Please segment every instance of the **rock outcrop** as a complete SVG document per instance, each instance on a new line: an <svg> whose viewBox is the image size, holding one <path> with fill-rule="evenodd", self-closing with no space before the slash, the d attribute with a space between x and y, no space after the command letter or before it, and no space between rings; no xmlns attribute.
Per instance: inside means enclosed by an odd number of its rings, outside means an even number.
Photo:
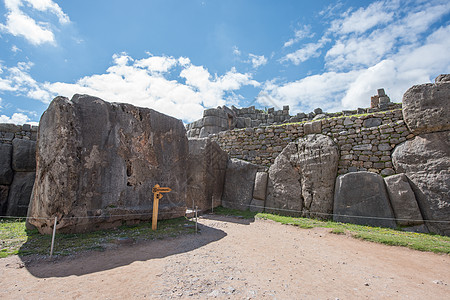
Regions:
<svg viewBox="0 0 450 300"><path fill-rule="evenodd" d="M13 170L17 172L28 172L35 171L36 167L36 141L29 140L23 139L14 139L12 143L13 146L12 165Z"/></svg>
<svg viewBox="0 0 450 300"><path fill-rule="evenodd" d="M333 206L333 194L335 178L337 171L338 159L339 155L337 146L332 139L324 135L316 134L312 134L291 143L283 150L269 170L269 181L266 205L268 212L273 208L282 214L297 215L302 211L302 215L323 218L328 218L332 212Z"/></svg>
<svg viewBox="0 0 450 300"><path fill-rule="evenodd" d="M351 223L355 224L396 228L396 223L394 220L394 216L385 186L383 178L379 175L374 173L361 171L345 174L337 177L336 182L334 201L334 215L333 220L337 222Z"/></svg>
<svg viewBox="0 0 450 300"><path fill-rule="evenodd" d="M124 222L131 223L151 219L153 200L152 187L157 184L170 187L173 191L164 195L159 204L159 219L173 218L185 215L186 204L188 143L185 129L181 121L149 109L136 107L132 105L106 102L98 98L85 95L76 95L70 100L64 97L56 97L40 119L36 179L29 211L30 221L41 233L51 233L54 216L58 218L57 230L61 232L81 232L116 226Z"/></svg>
<svg viewBox="0 0 450 300"><path fill-rule="evenodd" d="M231 159L228 161L224 186L224 190L222 198L222 204L224 207L243 210L248 209L253 197L253 190L256 174L258 170L258 166L254 164L238 159Z"/></svg>
<svg viewBox="0 0 450 300"><path fill-rule="evenodd" d="M422 216L413 191L405 174L398 174L384 178L386 185L389 197L393 210L398 225L403 226L414 226L424 224Z"/></svg>
<svg viewBox="0 0 450 300"><path fill-rule="evenodd" d="M12 153L12 145L8 144L4 144L0 143L0 184L3 185L9 185L12 183L13 177L13 171L11 167Z"/></svg>
<svg viewBox="0 0 450 300"><path fill-rule="evenodd" d="M407 90L403 97L403 113L405 121L410 130L415 134L419 134L440 131L450 130L450 81L445 81L445 75L441 75L441 79L437 78L435 83L416 85Z"/></svg>
<svg viewBox="0 0 450 300"><path fill-rule="evenodd" d="M425 220L431 220L425 223L429 230L436 233L446 235L450 235L450 224L448 224L450 213L450 131L444 131L420 135L397 146L392 154L393 164L397 173L405 173L411 182L412 187L423 216Z"/></svg>
<svg viewBox="0 0 450 300"><path fill-rule="evenodd" d="M200 211L204 211L209 210L213 207L221 205L225 175L228 159L228 155L219 147L217 143L208 138L189 138L189 155L187 173L187 207L195 208L196 205Z"/></svg>
<svg viewBox="0 0 450 300"><path fill-rule="evenodd" d="M8 203L6 214L9 216L26 216L35 179L35 172L18 172L14 174L14 179L11 186L9 190Z"/></svg>

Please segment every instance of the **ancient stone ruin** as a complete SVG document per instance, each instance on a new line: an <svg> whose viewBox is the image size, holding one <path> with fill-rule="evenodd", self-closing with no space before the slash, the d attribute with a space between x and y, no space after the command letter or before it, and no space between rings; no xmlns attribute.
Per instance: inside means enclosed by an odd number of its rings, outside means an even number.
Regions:
<svg viewBox="0 0 450 300"><path fill-rule="evenodd" d="M288 106L280 110L258 110L253 107L242 109L223 107L205 110L203 119L187 125L187 133L181 121L148 109L135 107L128 104L111 103L86 95L75 95L72 100L62 97L55 98L41 119L38 136L36 178L28 212L29 222L43 233L51 232L54 216L58 218L57 230L64 232L79 232L117 226L123 222L134 223L151 218L153 200L151 190L154 184L171 187L173 192L163 195L160 206L160 218L172 218L184 215L187 207L206 211L220 205L226 207L363 224L450 235L450 75L440 75L434 83L414 86L405 93L401 104L392 103L382 88L371 100L371 108L328 114L319 109L312 113L290 116ZM18 132L0 144L2 152L0 174L3 203L17 203L18 196L3 196L5 189L11 195L15 179L20 186L22 172L32 174L28 163L14 157L29 157L30 149L26 150ZM33 131L22 130L27 137L32 141Z"/></svg>

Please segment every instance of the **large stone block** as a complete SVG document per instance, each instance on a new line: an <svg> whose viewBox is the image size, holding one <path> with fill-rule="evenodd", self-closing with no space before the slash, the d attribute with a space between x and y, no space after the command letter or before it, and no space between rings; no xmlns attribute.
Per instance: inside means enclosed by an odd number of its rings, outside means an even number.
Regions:
<svg viewBox="0 0 450 300"><path fill-rule="evenodd" d="M397 224L403 226L412 226L419 225L423 224L422 216L419 208L413 191L405 174L398 174L384 178L389 196L390 200L395 216L397 220Z"/></svg>
<svg viewBox="0 0 450 300"><path fill-rule="evenodd" d="M304 129L305 135L312 134L317 134L321 133L322 130L321 121L319 120L313 122L304 124Z"/></svg>
<svg viewBox="0 0 450 300"><path fill-rule="evenodd" d="M266 172L257 172L256 175L255 180L255 184L253 194L253 198L259 200L263 200L263 202L266 198L266 194L268 178L268 173Z"/></svg>
<svg viewBox="0 0 450 300"><path fill-rule="evenodd" d="M405 173L409 179L426 225L431 232L446 235L450 235L450 225L448 222L450 215L450 131L445 131L420 135L397 146L393 152L392 157L394 167L397 173Z"/></svg>
<svg viewBox="0 0 450 300"><path fill-rule="evenodd" d="M427 133L448 130L450 130L450 82L446 81L439 81L433 84L429 84L415 85L405 92L402 102L404 119L410 130L415 134Z"/></svg>
<svg viewBox="0 0 450 300"><path fill-rule="evenodd" d="M187 190L187 207L193 207L198 206L198 209L205 211L217 206L221 205L221 200L222 196L228 157L227 153L221 149L217 143L208 138L191 138L189 141L189 153L187 175L187 181L188 185Z"/></svg>
<svg viewBox="0 0 450 300"><path fill-rule="evenodd" d="M4 216L6 215L7 207L8 200L9 186L5 185L0 185L0 216Z"/></svg>
<svg viewBox="0 0 450 300"><path fill-rule="evenodd" d="M35 179L35 172L15 172L14 179L9 191L7 210L6 214L9 216L26 217Z"/></svg>
<svg viewBox="0 0 450 300"><path fill-rule="evenodd" d="M159 205L159 219L180 217L185 214L186 205L188 141L182 121L165 115L153 110L122 103L111 103L86 95L76 95L70 100L64 97L58 97L53 100L41 118L39 129L39 140L37 152L37 162L36 181L29 213L31 224L37 227L41 233L50 233L54 216L58 217L57 229L61 232L80 232L118 226L124 222L131 223L151 219L153 204L152 188L155 184L170 187L173 191L164 194ZM37 219L48 216L48 220Z"/></svg>
<svg viewBox="0 0 450 300"><path fill-rule="evenodd" d="M12 182L13 178L13 174L14 174L11 166L12 156L12 149L13 149L12 145L8 144L0 143L0 184L3 185L10 185Z"/></svg>
<svg viewBox="0 0 450 300"><path fill-rule="evenodd" d="M289 144L279 155L269 170L269 176L268 193L266 203L267 209L273 208L282 214L311 216L321 218L328 218L332 212L333 206L333 193L338 164L339 154L338 148L331 138L320 134L312 134L299 139L295 142Z"/></svg>
<svg viewBox="0 0 450 300"><path fill-rule="evenodd" d="M222 130L221 127L217 126L205 126L201 128L199 136L201 138L207 137L211 134L219 133Z"/></svg>
<svg viewBox="0 0 450 300"><path fill-rule="evenodd" d="M365 225L396 228L396 224L383 179L380 175L369 172L354 172L339 176L336 180L334 203L334 215L333 220L337 222L341 222Z"/></svg>
<svg viewBox="0 0 450 300"><path fill-rule="evenodd" d="M14 139L12 143L13 147L12 166L13 170L17 172L26 172L35 171L36 167L36 141L29 140L23 139Z"/></svg>
<svg viewBox="0 0 450 300"><path fill-rule="evenodd" d="M223 196L222 197L222 204L224 207L244 210L248 209L252 199L255 177L258 169L257 165L238 159L233 158L228 161L225 179Z"/></svg>

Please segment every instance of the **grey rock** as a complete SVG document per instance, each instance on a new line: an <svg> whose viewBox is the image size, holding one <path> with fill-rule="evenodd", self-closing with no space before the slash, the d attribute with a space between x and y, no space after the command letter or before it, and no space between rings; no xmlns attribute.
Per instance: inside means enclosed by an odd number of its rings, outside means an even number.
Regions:
<svg viewBox="0 0 450 300"><path fill-rule="evenodd" d="M403 107L403 113L405 122L408 126L412 133L417 134L441 131L450 130L450 81L441 81L433 84L428 84L416 85L407 90L403 97L402 103Z"/></svg>
<svg viewBox="0 0 450 300"><path fill-rule="evenodd" d="M267 194L265 208L266 212L285 215L300 216L303 208L303 203L301 189L300 174L296 168L295 161L291 162L290 158L295 156L297 153L297 147L295 143L291 141L277 157L274 162L269 168Z"/></svg>
<svg viewBox="0 0 450 300"><path fill-rule="evenodd" d="M304 131L305 135L319 133L321 133L322 129L321 125L321 121L319 120L317 121L316 121L304 124Z"/></svg>
<svg viewBox="0 0 450 300"><path fill-rule="evenodd" d="M26 217L30 201L30 197L32 192L35 178L35 172L15 172L14 179L12 184L10 187L8 198L8 202L6 214L9 216Z"/></svg>
<svg viewBox="0 0 450 300"><path fill-rule="evenodd" d="M399 174L391 176L384 178L394 214L397 220L397 224L401 226L412 226L419 225L423 224L422 216L413 191L405 174Z"/></svg>
<svg viewBox="0 0 450 300"><path fill-rule="evenodd" d="M9 187L8 185L0 185L0 216L4 216L6 215L8 199Z"/></svg>
<svg viewBox="0 0 450 300"><path fill-rule="evenodd" d="M272 207L276 209L282 209L277 213L293 215L298 214L320 218L329 218L328 214L332 214L333 202L333 192L339 157L338 148L331 138L320 134L308 135L289 144L276 159L274 164L269 168L269 180L268 193L266 203L267 210Z"/></svg>
<svg viewBox="0 0 450 300"><path fill-rule="evenodd" d="M316 115L323 114L323 112L321 108L317 108L313 110L315 111L314 112Z"/></svg>
<svg viewBox="0 0 450 300"><path fill-rule="evenodd" d="M257 172L256 174L253 194L253 198L259 200L265 200L266 196L267 185L268 177L268 173L266 172Z"/></svg>
<svg viewBox="0 0 450 300"><path fill-rule="evenodd" d="M208 138L191 138L189 141L189 152L187 174L187 199L186 206L194 208L198 206L198 210L205 211L217 206L221 205L221 200L223 189L228 158L228 154L221 149L217 143Z"/></svg>
<svg viewBox="0 0 450 300"><path fill-rule="evenodd" d="M365 225L385 227L396 228L396 224L383 179L380 175L374 173L362 171L350 173L339 176L336 180L335 194L334 199L334 215L333 220L337 222L341 222Z"/></svg>
<svg viewBox="0 0 450 300"><path fill-rule="evenodd" d="M249 206L250 211L255 212L262 212L264 211L265 201L263 200L256 199L252 199L251 203L250 204L250 208Z"/></svg>
<svg viewBox="0 0 450 300"><path fill-rule="evenodd" d="M383 97L387 95L386 94L384 88L381 88L377 90L377 93L379 97Z"/></svg>
<svg viewBox="0 0 450 300"><path fill-rule="evenodd" d="M221 127L217 126L205 126L201 128L199 136L201 138L207 137L211 134L215 134L220 132L221 130L222 132Z"/></svg>
<svg viewBox="0 0 450 300"><path fill-rule="evenodd" d="M19 139L14 139L12 143L13 147L12 166L13 170L17 172L28 172L36 170L36 142L31 140Z"/></svg>
<svg viewBox="0 0 450 300"><path fill-rule="evenodd" d="M327 118L326 117L326 115L324 114L318 114L312 119L315 120L319 120Z"/></svg>
<svg viewBox="0 0 450 300"><path fill-rule="evenodd" d="M444 235L450 235L450 224L443 222L432 222L435 221L448 221L450 214L450 131L445 131L420 135L397 146L393 152L392 157L394 167L397 173L406 173L409 180L427 227L432 232ZM426 220L432 220L428 223Z"/></svg>
<svg viewBox="0 0 450 300"><path fill-rule="evenodd" d="M369 118L364 120L363 125L364 127L368 128L380 126L382 124L382 120L379 118Z"/></svg>
<svg viewBox="0 0 450 300"><path fill-rule="evenodd" d="M450 82L450 74L442 74L438 76L435 79L435 83L442 82Z"/></svg>
<svg viewBox="0 0 450 300"><path fill-rule="evenodd" d="M31 125L29 124L23 124L22 126L22 130L25 131L30 132L31 130Z"/></svg>
<svg viewBox="0 0 450 300"><path fill-rule="evenodd" d="M0 123L0 132L16 133L21 131L21 127L17 125L9 123Z"/></svg>
<svg viewBox="0 0 450 300"><path fill-rule="evenodd" d="M188 142L182 121L146 108L139 108L129 104L111 103L86 95L75 95L71 100L64 97L58 97L53 100L41 118L39 129L39 140L37 154L36 182L29 211L30 223L38 228L41 233L50 233L54 216L59 216L57 230L61 232L82 232L118 226L123 223L133 223L150 220L153 209L153 200L152 187L157 184L163 187L170 187L173 191L164 194L159 203L159 220L184 216L186 210L187 170ZM48 221L34 217L50 217Z"/></svg>
<svg viewBox="0 0 450 300"><path fill-rule="evenodd" d="M225 179L223 196L222 197L222 204L224 207L244 210L248 209L253 197L253 190L255 178L258 169L257 165L238 159L233 158L228 161Z"/></svg>
<svg viewBox="0 0 450 300"><path fill-rule="evenodd" d="M423 224L414 226L400 228L404 231L410 232L423 233L429 233L429 231L425 224Z"/></svg>
<svg viewBox="0 0 450 300"><path fill-rule="evenodd" d="M11 164L12 158L12 152L13 148L11 144L6 144L0 143L0 184L3 185L9 185L12 183L13 177L13 172Z"/></svg>

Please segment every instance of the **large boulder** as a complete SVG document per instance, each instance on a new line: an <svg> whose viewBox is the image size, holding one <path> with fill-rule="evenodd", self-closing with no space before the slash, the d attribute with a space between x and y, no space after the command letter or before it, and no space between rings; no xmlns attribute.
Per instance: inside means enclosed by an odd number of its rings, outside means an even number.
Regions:
<svg viewBox="0 0 450 300"><path fill-rule="evenodd" d="M392 155L393 164L397 173L405 173L409 179L417 201L428 229L432 232L445 235L450 235L450 224L448 223L450 214L450 131L423 134L405 142L397 146Z"/></svg>
<svg viewBox="0 0 450 300"><path fill-rule="evenodd" d="M57 230L61 232L81 232L117 226L123 223L132 223L151 219L153 204L152 187L157 184L173 189L170 193L165 193L159 204L159 219L179 217L185 215L186 203L188 142L182 121L165 115L151 109L139 108L129 104L106 102L98 98L85 95L74 95L71 100L64 97L58 97L53 100L41 118L38 135L37 164L36 179L29 211L30 223L38 228L41 233L50 233L54 216L58 218Z"/></svg>
<svg viewBox="0 0 450 300"><path fill-rule="evenodd" d="M262 200L264 201L266 197L267 184L268 180L268 173L266 172L257 172L256 174L253 194L253 198L258 200Z"/></svg>
<svg viewBox="0 0 450 300"><path fill-rule="evenodd" d="M334 203L334 214L333 221L340 222L383 227L397 228L394 220L394 216L385 186L383 178L379 175L375 173L367 172L355 172L349 173L339 176L336 180Z"/></svg>
<svg viewBox="0 0 450 300"><path fill-rule="evenodd" d="M9 186L5 185L0 185L0 216L4 216L6 215L8 199Z"/></svg>
<svg viewBox="0 0 450 300"><path fill-rule="evenodd" d="M401 226L414 226L424 224L422 216L413 191L405 174L398 174L384 178L386 185L389 197L395 216L397 220L397 224Z"/></svg>
<svg viewBox="0 0 450 300"><path fill-rule="evenodd" d="M295 142L290 143L280 154L275 160L274 164L269 168L269 179L266 206L266 210L284 214L309 216L323 218L327 218L332 213L333 207L333 194L339 156L338 152L338 148L331 138L321 134L312 134L299 139Z"/></svg>
<svg viewBox="0 0 450 300"><path fill-rule="evenodd" d="M187 173L187 207L195 208L196 205L202 211L208 210L214 207L221 205L221 200L222 196L228 157L227 153L220 148L220 146L209 138L189 138L189 153Z"/></svg>
<svg viewBox="0 0 450 300"><path fill-rule="evenodd" d="M6 214L9 216L26 217L35 179L35 172L15 172L14 179L9 191L8 202Z"/></svg>
<svg viewBox="0 0 450 300"><path fill-rule="evenodd" d="M257 165L238 159L233 158L228 161L225 179L223 196L222 197L222 204L224 207L244 210L248 209L252 201L253 190L255 178L258 169Z"/></svg>
<svg viewBox="0 0 450 300"><path fill-rule="evenodd" d="M23 139L19 139L15 138L12 143L13 147L12 166L13 170L17 172L26 172L35 171L36 167L36 141L29 140Z"/></svg>
<svg viewBox="0 0 450 300"><path fill-rule="evenodd" d="M410 130L415 134L434 132L439 131L450 130L450 81L440 80L433 84L432 83L412 86L404 95L402 103L404 119Z"/></svg>
<svg viewBox="0 0 450 300"><path fill-rule="evenodd" d="M14 174L11 166L12 154L12 149L13 149L11 144L8 144L0 143L0 184L3 185L9 185L12 183L13 177Z"/></svg>

